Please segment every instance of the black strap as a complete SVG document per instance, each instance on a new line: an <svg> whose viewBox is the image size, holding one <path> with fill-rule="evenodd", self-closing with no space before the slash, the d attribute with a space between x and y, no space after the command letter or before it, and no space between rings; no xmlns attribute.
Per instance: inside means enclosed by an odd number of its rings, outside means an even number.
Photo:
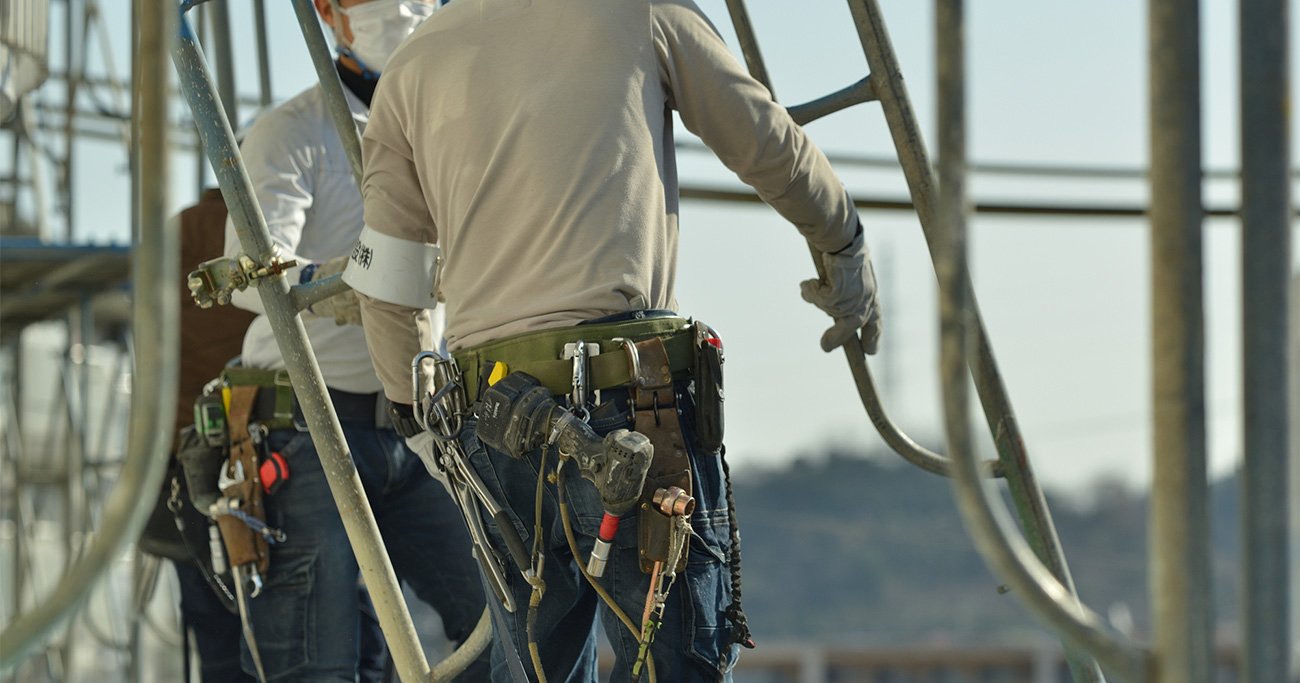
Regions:
<svg viewBox="0 0 1300 683"><path fill-rule="evenodd" d="M186 524L180 513L179 509L172 509L172 514L179 535L192 563L199 571L205 581L222 606L232 614L237 614L237 610L233 596L230 591L210 567L210 560L205 560L203 555L192 546L185 530ZM180 483L173 477L173 485Z"/></svg>
<svg viewBox="0 0 1300 683"><path fill-rule="evenodd" d="M389 414L395 431L404 438L410 438L424 431L414 416L413 408L410 404L390 403Z"/></svg>
<svg viewBox="0 0 1300 683"><path fill-rule="evenodd" d="M725 457L725 444L719 454L725 481L725 494L728 507L728 518L730 529L731 548L728 559L731 589L731 602L726 611L727 618L732 623L731 636L732 642L740 644L749 649L756 648L741 603L741 555L740 538L729 466Z"/></svg>
<svg viewBox="0 0 1300 683"><path fill-rule="evenodd" d="M336 60L336 69L343 84L369 108L377 85L377 77L368 78L351 70Z"/></svg>

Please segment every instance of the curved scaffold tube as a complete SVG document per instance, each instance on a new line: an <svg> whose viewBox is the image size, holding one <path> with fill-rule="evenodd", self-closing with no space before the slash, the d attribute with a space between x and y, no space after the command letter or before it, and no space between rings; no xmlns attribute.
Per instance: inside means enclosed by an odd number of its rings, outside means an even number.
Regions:
<svg viewBox="0 0 1300 683"><path fill-rule="evenodd" d="M967 262L965 162L964 58L962 0L938 0L937 21L939 84L939 225L933 251L940 292L940 372L948 450L956 465L953 481L954 494L966 526L984 560L1044 622L1051 626L1067 643L1088 653L1124 680L1136 683L1147 680L1150 669L1149 653L1108 628L1097 614L1081 604L1069 585L1054 575L1026 543L1000 501L997 491L980 482L969 421L968 367L972 328L983 334L982 328L974 327L977 320ZM1077 660L1070 662L1076 678L1101 679L1095 663Z"/></svg>
<svg viewBox="0 0 1300 683"><path fill-rule="evenodd" d="M967 473L974 477L977 492L980 478L1004 477L1020 514L1029 543L1016 534L1010 543L1025 551L1035 577L1040 569L1067 602L1080 610L1071 576L1044 497L1031 468L1025 446L970 287L969 274L963 269L955 277L939 258L941 243L935 179L877 1L873 0L847 0L872 75L844 91L789 110L802 122L836 111L858 100L880 102L943 289L958 281L961 286L962 315L974 333L957 347L964 392L967 371L973 376L999 456L998 462L976 462L969 450L947 458L922 448L900 431L885 415L861 350L847 347L845 352L865 409L886 442L908 461L927 471L953 477L955 487ZM726 0L752 75L767 75L742 0ZM1075 680L1081 683L1104 680L1096 662L1067 647L1066 657ZM1070 645L1089 644L1085 649L1096 654L1101 643L1078 637L1087 630L1048 618ZM1126 655L1106 657L1126 673L1142 669L1145 656L1112 641ZM1023 573L1017 571L1013 587L1025 585ZM821 274L819 254L812 252ZM1000 505L996 512L1008 517ZM1050 602L1054 614L1058 603Z"/></svg>
<svg viewBox="0 0 1300 683"><path fill-rule="evenodd" d="M873 380L864 354L859 350L845 346L845 356L851 370L860 399L871 421L887 444L904 459L923 470L943 476L951 476L952 464L949 458L926 449L905 433L887 414ZM786 108L792 118L801 125L857 104L878 100L877 89L873 77L868 76L836 93L799 105ZM743 0L725 0L738 37L741 50L751 75L775 95L758 43ZM988 461L980 467L984 476L1003 477L1002 464L997 461ZM824 265L817 250L809 245L811 255L820 278L825 279Z"/></svg>
<svg viewBox="0 0 1300 683"><path fill-rule="evenodd" d="M143 528L154 506L154 499L139 492L159 490L165 473L170 438L163 426L171 424L175 408L172 388L177 384L179 295L174 284L179 276L179 244L176 232L165 230L167 185L153 180L167 177L167 43L173 32L174 5L164 0L136 0L138 46L134 97L138 168L133 183L139 198L139 234L132 253L132 330L135 354L134 377L128 432L127 456L112 495L106 503L102 524L88 548L41 603L19 616L0 633L0 669L12 668L39 647L84 606L89 594Z"/></svg>

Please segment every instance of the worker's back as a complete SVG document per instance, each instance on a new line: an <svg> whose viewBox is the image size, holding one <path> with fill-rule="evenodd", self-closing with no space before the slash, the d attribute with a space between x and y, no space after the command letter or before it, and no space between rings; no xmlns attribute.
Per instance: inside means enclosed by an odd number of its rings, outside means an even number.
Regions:
<svg viewBox="0 0 1300 683"><path fill-rule="evenodd" d="M398 128L390 125L392 108L418 107L418 126L404 127L416 154L421 183L437 192L425 195L445 258L442 289L448 309L448 342L453 348L524 330L561 325L628 308L669 307L677 236L676 179L660 177L662 155L671 153L670 121L651 37L651 22L645 1L552 0L530 3L504 0L448 5L421 26L393 56L377 91L371 122L384 118L380 140ZM367 224L380 226L384 217L367 215ZM565 285L537 290L542 281Z"/></svg>
<svg viewBox="0 0 1300 683"><path fill-rule="evenodd" d="M449 5L423 24L392 57L377 90L364 140L366 163L366 225L402 240L439 243L445 260L440 289L447 306L447 345L454 350L530 330L564 326L607 314L639 309L673 309L678 226L678 194L671 111L710 146L720 159L824 251L840 250L852 237L858 221L852 203L824 156L729 52L706 17L688 0L482 0Z"/></svg>

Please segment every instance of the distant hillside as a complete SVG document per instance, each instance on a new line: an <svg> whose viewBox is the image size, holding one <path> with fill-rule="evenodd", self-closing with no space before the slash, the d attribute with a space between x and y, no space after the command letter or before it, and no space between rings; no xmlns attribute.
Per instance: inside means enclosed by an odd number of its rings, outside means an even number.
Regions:
<svg viewBox="0 0 1300 683"><path fill-rule="evenodd" d="M783 469L737 477L735 485L743 542L744 604L757 639L794 639L872 645L934 643L995 644L1050 638L1011 594L1003 595L968 538L953 503L948 481L904 464L894 456L871 458L836 453L820 460L800 460ZM1147 574L1147 498L1112 484L1099 484L1092 493L1096 501L1086 509L1068 505L1048 492L1049 503L1078 588L1086 604L1121 624L1129 618L1139 633L1147 632L1149 621ZM1235 478L1214 484L1211 499L1216 598L1219 626L1233 630L1237 599L1237 487Z"/></svg>

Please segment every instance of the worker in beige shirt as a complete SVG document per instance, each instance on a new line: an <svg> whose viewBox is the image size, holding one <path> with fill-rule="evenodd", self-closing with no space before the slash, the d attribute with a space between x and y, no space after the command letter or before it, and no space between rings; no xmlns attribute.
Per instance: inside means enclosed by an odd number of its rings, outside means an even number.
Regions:
<svg viewBox="0 0 1300 683"><path fill-rule="evenodd" d="M602 371L618 358L620 386L546 384L599 433L649 423L655 445L655 462L685 453L691 470L681 481L695 500L683 572L649 568L638 559L638 528L647 516L628 515L617 531L602 583L631 624L625 627L577 569L594 546L602 503L589 483L566 471L537 499L540 466L551 475L555 451L512 457L476 438L473 415L459 438L473 466L542 563L545 591L535 610L524 610L533 589L519 571L509 577L518 610L497 610L493 655L494 681L527 676L555 680L594 680L596 611L615 651L615 680L653 668L659 681L729 680L739 644L751 643L739 602L734 520L717 429L704 434L702 396L710 394L699 360L720 344L708 329L674 317L679 202L671 111L822 253L828 277L802 283L803 297L835 318L820 342L827 351L849 342L873 354L881 329L874 274L853 202L819 149L732 56L714 28L691 0L457 0L423 24L389 60L363 139L365 226L344 278L359 292L366 337L387 396L410 411L412 358L420 349L413 316L423 306L446 305L446 337L473 403L504 370L558 363L565 345L581 340L602 345ZM660 339L672 387L650 397L634 352ZM566 541L556 493L564 493L578 537L576 558ZM506 556L499 528L488 525L493 544ZM649 640L650 665L637 665L638 653ZM693 344L679 342L693 329Z"/></svg>

